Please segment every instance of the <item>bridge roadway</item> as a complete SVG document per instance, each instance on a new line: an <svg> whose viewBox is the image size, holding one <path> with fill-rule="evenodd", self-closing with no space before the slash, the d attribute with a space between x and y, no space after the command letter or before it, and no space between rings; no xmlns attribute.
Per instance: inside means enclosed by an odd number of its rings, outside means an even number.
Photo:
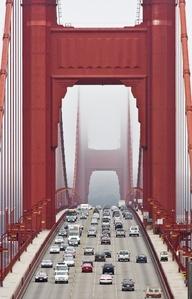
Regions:
<svg viewBox="0 0 192 299"><path fill-rule="evenodd" d="M116 238L113 224L111 224L111 245L100 245L100 239L101 227L99 222L98 229L98 233L96 238L87 238L87 231L91 221L91 214L87 220L80 220L84 226L84 230L81 239L81 244L77 249L75 261L75 267L71 267L69 273L69 284L54 284L54 269L45 269L48 275L48 283L37 283L34 279L35 274L40 268L40 264L34 275L24 295L23 299L34 299L38 298L45 299L61 298L74 299L100 299L104 298L117 299L130 298L141 299L145 297L144 290L147 286L160 286L160 284L145 244L141 236L139 237L128 237L128 229L130 225L135 224L135 220L124 220L124 227L126 230L126 238ZM81 273L81 261L87 257L83 255L83 248L87 246L93 246L96 251L101 251L103 247L109 248L112 252L112 257L106 260L115 264L115 274L113 277L113 285L100 285L99 280L102 270L103 262L94 262L94 269L93 273ZM131 292L121 292L121 282L123 278L132 278L135 282L135 291ZM122 249L128 249L131 253L131 258L130 262L117 262L117 252ZM55 265L58 261L62 261L63 251L58 254L50 254L48 251L43 258L51 258ZM149 262L146 264L139 264L135 262L136 255L142 253L146 254ZM88 256L87 258L95 260L93 256ZM163 295L162 298L166 299Z"/></svg>

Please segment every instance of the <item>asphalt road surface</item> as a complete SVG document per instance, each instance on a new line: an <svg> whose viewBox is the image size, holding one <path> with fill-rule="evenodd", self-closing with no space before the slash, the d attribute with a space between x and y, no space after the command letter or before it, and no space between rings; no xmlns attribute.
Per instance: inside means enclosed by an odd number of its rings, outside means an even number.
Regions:
<svg viewBox="0 0 192 299"><path fill-rule="evenodd" d="M98 233L96 238L87 238L87 231L91 221L92 213L91 211L88 220L81 220L77 221L84 224L84 230L81 239L81 245L78 246L75 261L75 267L71 267L69 273L69 284L54 284L54 269L45 269L48 275L48 283L37 283L34 278L37 271L40 270L40 265L37 269L29 285L23 298L26 299L58 299L62 298L69 299L121 299L128 298L141 299L145 298L145 290L147 286L155 286L160 287L160 283L157 276L145 244L141 236L139 237L128 237L128 229L131 225L135 224L135 220L123 220L126 231L126 238L116 238L113 225L111 222L111 245L100 245L101 219L98 226ZM107 258L107 262L112 262L115 266L115 273L113 276L113 285L99 285L99 279L101 275L103 262L94 262L94 268L93 273L81 273L81 264L82 260L87 258L83 255L85 246L90 246L94 247L95 251L99 251L103 248L109 248L112 252L112 258ZM121 291L121 283L124 278L132 278L135 282L135 291ZM117 252L122 249L128 249L131 253L131 257L130 262L117 262ZM62 261L63 251L58 254L49 254L48 250L44 258L52 259L55 265L58 261ZM147 255L148 260L147 264L136 263L136 255L141 253ZM88 258L94 260L94 256L88 256ZM162 298L166 299L163 295Z"/></svg>

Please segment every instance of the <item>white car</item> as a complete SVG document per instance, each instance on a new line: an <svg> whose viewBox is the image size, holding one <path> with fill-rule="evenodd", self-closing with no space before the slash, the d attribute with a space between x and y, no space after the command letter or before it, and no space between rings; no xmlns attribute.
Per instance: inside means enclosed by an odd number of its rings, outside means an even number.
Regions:
<svg viewBox="0 0 192 299"><path fill-rule="evenodd" d="M136 225L132 226L131 226L129 230L129 236L139 236L139 227Z"/></svg>
<svg viewBox="0 0 192 299"><path fill-rule="evenodd" d="M50 248L49 253L56 253L56 254L60 253L60 247L57 245L52 245Z"/></svg>
<svg viewBox="0 0 192 299"><path fill-rule="evenodd" d="M55 274L56 272L57 271L62 271L66 273L70 272L69 271L68 265L64 262L58 262L55 267L54 270L55 268Z"/></svg>
<svg viewBox="0 0 192 299"><path fill-rule="evenodd" d="M160 254L160 261L168 261L168 252L166 251L161 251Z"/></svg>
<svg viewBox="0 0 192 299"><path fill-rule="evenodd" d="M60 244L64 242L64 240L62 236L56 236L54 243L56 244Z"/></svg>
<svg viewBox="0 0 192 299"><path fill-rule="evenodd" d="M100 284L112 284L112 275L108 274L102 274L99 281Z"/></svg>
<svg viewBox="0 0 192 299"><path fill-rule="evenodd" d="M53 262L51 260L47 259L48 260L42 260L41 264L41 268L52 268L53 266Z"/></svg>
<svg viewBox="0 0 192 299"><path fill-rule="evenodd" d="M68 283L69 277L68 273L67 273L64 271L59 270L55 272L55 283Z"/></svg>
<svg viewBox="0 0 192 299"><path fill-rule="evenodd" d="M63 255L67 254L71 254L74 258L76 254L76 249L72 246L68 246L65 250L65 254Z"/></svg>
<svg viewBox="0 0 192 299"><path fill-rule="evenodd" d="M72 267L75 266L75 262L73 256L70 254L66 254L64 257L64 262L68 267Z"/></svg>
<svg viewBox="0 0 192 299"><path fill-rule="evenodd" d="M120 250L118 254L118 261L130 261L130 252L129 252L126 250Z"/></svg>

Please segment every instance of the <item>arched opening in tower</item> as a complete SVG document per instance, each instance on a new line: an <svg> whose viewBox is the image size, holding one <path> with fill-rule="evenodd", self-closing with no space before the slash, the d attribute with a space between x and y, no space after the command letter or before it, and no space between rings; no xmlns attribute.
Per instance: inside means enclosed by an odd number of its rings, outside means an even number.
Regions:
<svg viewBox="0 0 192 299"><path fill-rule="evenodd" d="M97 171L93 172L90 179L89 186L88 203L93 206L100 205L103 207L106 205L113 206L111 205L115 205L117 206L120 199L120 189L118 177L116 172L114 171Z"/></svg>

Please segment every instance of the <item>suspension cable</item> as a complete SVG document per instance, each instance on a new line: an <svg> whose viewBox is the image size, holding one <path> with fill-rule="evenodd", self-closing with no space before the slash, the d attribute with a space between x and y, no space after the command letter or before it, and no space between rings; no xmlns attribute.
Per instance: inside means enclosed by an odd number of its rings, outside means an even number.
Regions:
<svg viewBox="0 0 192 299"><path fill-rule="evenodd" d="M190 73L189 61L188 46L188 38L187 34L186 15L186 9L185 11L186 1L184 0L179 0L180 17L181 27L181 41L182 45L183 61L183 73L185 89L186 109L187 124L188 138L188 148L190 167L190 190L192 193L192 103L191 94Z"/></svg>

